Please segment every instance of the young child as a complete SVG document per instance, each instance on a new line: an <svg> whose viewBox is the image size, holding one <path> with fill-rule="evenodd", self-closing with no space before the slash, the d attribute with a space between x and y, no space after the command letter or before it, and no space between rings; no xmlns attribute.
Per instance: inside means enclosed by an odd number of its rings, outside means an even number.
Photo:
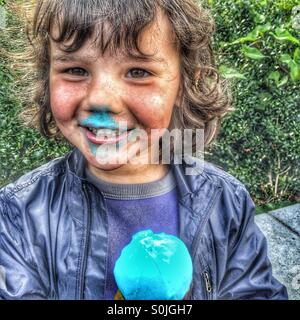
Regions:
<svg viewBox="0 0 300 320"><path fill-rule="evenodd" d="M184 242L191 256L193 267L193 281L190 299L287 299L287 289L273 277L267 254L266 240L254 222L254 205L244 185L232 176L206 162L198 174L188 175L185 170L193 163L201 168L201 160L188 154L181 163L175 163L172 156L170 163L153 163L152 156L158 156L155 147L169 129L203 129L205 146L213 141L219 128L220 120L230 109L230 101L224 82L220 81L214 62L211 44L214 24L208 12L199 6L197 0L77 0L37 0L30 36L32 62L35 68L33 86L37 125L44 136L65 137L74 147L73 151L26 174L0 191L0 298L5 299L113 299L118 289L113 274L114 265L122 250L137 232L145 230L177 236ZM197 151L193 140L193 152Z"/></svg>

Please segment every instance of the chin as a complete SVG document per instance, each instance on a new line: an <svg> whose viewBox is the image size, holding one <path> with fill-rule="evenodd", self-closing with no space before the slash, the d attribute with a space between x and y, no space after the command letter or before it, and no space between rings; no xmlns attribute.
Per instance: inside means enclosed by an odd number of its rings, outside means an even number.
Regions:
<svg viewBox="0 0 300 320"><path fill-rule="evenodd" d="M90 151L89 153L88 151L87 160L91 166L92 165L94 168L106 171L110 171L118 169L124 166L124 165L128 164L128 160L126 163L119 161L117 161L117 157L111 158L110 159L106 158L102 160L102 162L97 160L97 156L93 155Z"/></svg>
<svg viewBox="0 0 300 320"><path fill-rule="evenodd" d="M139 143L136 143L129 148L126 148L116 152L112 152L116 149L113 147L112 151L106 150L104 154L98 149L96 149L90 145L83 147L83 153L85 157L89 164L96 168L100 170L109 171L115 170L125 166L136 164L135 162L137 153L142 151Z"/></svg>
<svg viewBox="0 0 300 320"><path fill-rule="evenodd" d="M120 168L125 165L123 164L101 164L96 162L97 164L93 166L97 169L100 169L104 171L110 171L115 170Z"/></svg>

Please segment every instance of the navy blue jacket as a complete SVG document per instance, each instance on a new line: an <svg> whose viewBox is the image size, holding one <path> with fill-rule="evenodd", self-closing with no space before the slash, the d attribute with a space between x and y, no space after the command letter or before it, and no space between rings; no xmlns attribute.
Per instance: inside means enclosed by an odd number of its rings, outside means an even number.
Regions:
<svg viewBox="0 0 300 320"><path fill-rule="evenodd" d="M56 159L25 175L0 190L0 299L103 299L106 278L108 238L107 213L105 199L98 189L83 178L85 160L79 150L75 149L66 156ZM205 161L204 171L196 175L185 175L185 169L190 166L190 161L185 160L182 164L171 164L178 186L180 237L186 244L192 257L194 269L193 291L190 299L287 299L287 289L272 276L272 270L267 254L267 244L265 238L254 222L255 206L244 185L229 174Z"/></svg>

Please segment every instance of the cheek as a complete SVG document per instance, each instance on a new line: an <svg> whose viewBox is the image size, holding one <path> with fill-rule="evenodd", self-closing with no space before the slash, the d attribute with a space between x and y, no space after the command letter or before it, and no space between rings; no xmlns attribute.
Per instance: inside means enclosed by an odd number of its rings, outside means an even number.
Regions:
<svg viewBox="0 0 300 320"><path fill-rule="evenodd" d="M153 128L158 127L156 128L168 127L172 112L173 108L173 100L169 98L167 94L157 93L153 92L151 94L143 95L131 100L132 111L136 118L142 123L144 127Z"/></svg>
<svg viewBox="0 0 300 320"><path fill-rule="evenodd" d="M56 120L62 122L69 121L75 116L76 110L81 99L81 95L80 92L76 86L65 85L59 81L52 81L52 84L50 81L50 99L51 109Z"/></svg>

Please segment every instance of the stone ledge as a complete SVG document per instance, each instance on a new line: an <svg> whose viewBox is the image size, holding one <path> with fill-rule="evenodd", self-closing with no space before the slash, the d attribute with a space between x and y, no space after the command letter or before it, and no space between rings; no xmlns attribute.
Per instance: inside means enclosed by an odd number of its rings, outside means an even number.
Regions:
<svg viewBox="0 0 300 320"><path fill-rule="evenodd" d="M272 264L274 276L287 287L290 300L300 300L300 204L295 205L279 209L263 214L255 215L255 221L256 223L267 238L268 246L268 255Z"/></svg>

